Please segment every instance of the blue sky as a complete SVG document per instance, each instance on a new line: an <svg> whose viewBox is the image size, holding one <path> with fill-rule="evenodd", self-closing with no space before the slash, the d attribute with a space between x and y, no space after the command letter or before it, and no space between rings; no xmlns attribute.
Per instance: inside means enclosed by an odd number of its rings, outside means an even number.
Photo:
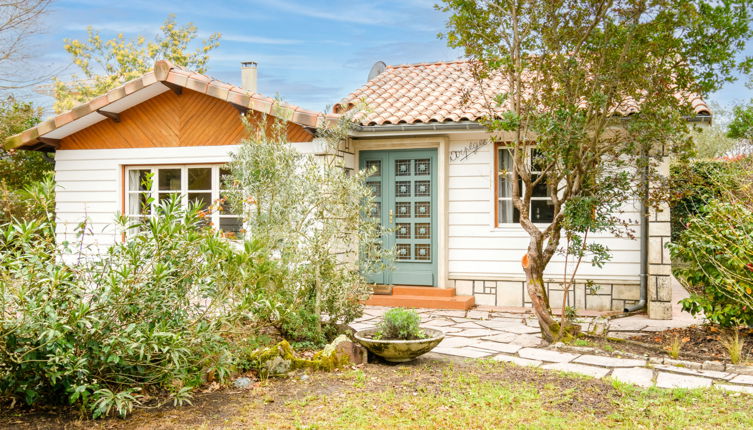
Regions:
<svg viewBox="0 0 753 430"><path fill-rule="evenodd" d="M39 39L40 49L45 54L38 61L46 66L62 68L71 61L63 48L63 38L86 38L86 27L90 25L108 39L121 32L127 37L143 34L151 38L167 15L174 12L178 23L194 22L203 37L215 32L222 33L221 45L211 53L208 74L218 79L235 84L240 84L240 62L250 60L259 62L259 91L270 96L279 95L289 102L314 110L322 110L363 84L373 63L379 60L394 64L457 59L462 53L450 49L435 36L444 28L444 17L433 9L434 0L362 1L332 0L326 1L278 0L269 1L235 0L218 2L186 0L180 1L138 0L132 1L60 0L53 4L53 11L47 18L47 32ZM51 105L52 100L44 96L39 102ZM60 74L64 76L76 70L69 67Z"/></svg>
<svg viewBox="0 0 753 430"><path fill-rule="evenodd" d="M372 63L381 60L389 64L397 64L458 59L463 53L449 48L435 36L444 29L445 16L433 8L434 0L365 1L361 0L259 0L196 1L124 0L118 2L90 0L57 0L46 20L45 32L37 41L39 52L44 54L36 60L41 67L60 71L61 78L74 71L63 48L63 38L86 38L86 27L90 25L108 38L122 32L127 38L142 34L150 38L157 33L162 22L168 14L175 13L178 23L194 22L203 38L214 32L222 33L221 46L212 52L208 74L227 82L240 84L240 61L257 61L259 65L259 91L270 96L279 95L289 102L314 110L322 110L364 83ZM753 93L738 81L712 96L711 100L726 105L747 100ZM49 107L53 103L49 97L35 96L37 101Z"/></svg>

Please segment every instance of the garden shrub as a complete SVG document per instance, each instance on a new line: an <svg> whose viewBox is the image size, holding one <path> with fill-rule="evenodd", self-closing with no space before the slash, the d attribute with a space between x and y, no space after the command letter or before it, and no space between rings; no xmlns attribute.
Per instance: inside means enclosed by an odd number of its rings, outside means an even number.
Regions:
<svg viewBox="0 0 753 430"><path fill-rule="evenodd" d="M704 313L709 320L724 327L733 327L753 324L753 295L753 177L750 173L753 161L750 157L739 157L733 160L696 162L684 169L676 165L673 174L679 198L672 207L673 227L673 242L669 245L676 277L691 293L691 297L682 301L683 309L693 314Z"/></svg>
<svg viewBox="0 0 753 430"><path fill-rule="evenodd" d="M374 339L386 339L411 340L422 339L426 337L425 333L420 328L420 316L416 311L408 309L398 308L394 308L387 311L384 316L382 321L377 325L377 330L374 335Z"/></svg>
<svg viewBox="0 0 753 430"><path fill-rule="evenodd" d="M713 199L719 198L728 190L737 188L740 184L740 177L744 172L744 167L739 161L717 160L701 160L688 163L676 163L671 166L671 188L674 196L670 199L672 240L677 240L686 227L689 220L698 213L708 203Z"/></svg>
<svg viewBox="0 0 753 430"><path fill-rule="evenodd" d="M86 245L86 222L79 227L79 244L56 243L51 178L26 190L40 209L31 219L16 219L0 224L0 399L36 404L73 404L97 417L116 412L122 416L147 398L171 399L177 404L189 401L193 389L208 381L224 381L231 372L255 367L257 347L272 341L258 335L273 326L292 344L318 346L337 336L345 325L362 314L361 300L370 292L360 271L382 266L389 255L378 247L378 222L364 215L373 198L364 182L367 173L346 173L337 157L316 158L299 154L282 138L267 138L265 133L253 133L232 162L227 180L231 202L244 213L248 234L236 241L209 227L200 208L183 209L177 198L152 204L152 216L138 222L119 216L119 224L128 239L110 246L104 253ZM314 368L328 369L340 363L318 354L310 364ZM327 147L341 141L344 135L327 129L322 140Z"/></svg>
<svg viewBox="0 0 753 430"><path fill-rule="evenodd" d="M714 200L699 209L699 213L691 218L677 240L669 245L672 257L683 262L674 269L674 275L690 290L691 296L681 301L684 310L696 315L702 312L711 322L726 327L733 327L741 325L753 326L753 214L749 200L747 205L735 200L731 201Z"/></svg>
<svg viewBox="0 0 753 430"><path fill-rule="evenodd" d="M233 368L233 351L226 334L238 327L245 310L243 283L266 283L264 271L259 272L268 253L249 241L241 252L217 232L204 226L197 209L183 210L175 200L158 204L155 216L140 224L128 226L132 234L128 241L113 245L101 259L79 255L78 263L66 265L64 256L54 242L54 222L46 220L5 224L0 230L0 396L17 399L29 404L42 403L77 404L91 411L95 417L115 409L123 416L144 395L168 393L178 403L188 400L191 389L208 380L223 380Z"/></svg>
<svg viewBox="0 0 753 430"><path fill-rule="evenodd" d="M274 256L280 270L276 282L267 284L256 291L258 299L255 315L278 328L286 339L296 345L317 346L332 340L340 333L343 326L361 315L363 306L360 301L367 297L370 290L362 273L383 265L387 254L377 245L380 234L378 221L367 216L365 209L373 205L373 195L364 182L369 172L346 172L338 147L345 139L349 119L344 119L339 125L323 129L315 143L328 155L314 156L300 153L288 142L285 123L279 120L264 130L247 124L251 132L228 165L230 172L225 179L229 190L229 203L244 215L246 236L262 243Z"/></svg>

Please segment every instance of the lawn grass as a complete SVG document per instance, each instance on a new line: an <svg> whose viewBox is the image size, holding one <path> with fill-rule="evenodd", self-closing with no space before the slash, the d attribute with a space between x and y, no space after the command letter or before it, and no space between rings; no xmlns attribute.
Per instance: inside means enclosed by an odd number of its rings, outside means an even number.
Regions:
<svg viewBox="0 0 753 430"><path fill-rule="evenodd" d="M678 429L717 428L722 429L753 428L753 396L716 390L682 390L644 389L624 384L488 361L422 359L415 363L403 365L371 364L358 369L329 373L313 373L303 380L300 373L289 378L263 381L250 390L217 392L196 397L192 406L151 411L139 411L126 420L109 419L104 421L63 423L69 428L210 429L226 428L293 429L492 429L503 428L526 429L584 429L615 428Z"/></svg>

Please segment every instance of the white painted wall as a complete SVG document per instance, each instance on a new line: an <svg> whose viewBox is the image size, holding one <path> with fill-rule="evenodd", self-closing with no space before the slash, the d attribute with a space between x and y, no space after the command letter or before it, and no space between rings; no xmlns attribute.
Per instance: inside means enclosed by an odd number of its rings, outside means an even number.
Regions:
<svg viewBox="0 0 753 430"><path fill-rule="evenodd" d="M463 161L449 161L448 197L449 214L448 219L448 266L450 279L524 279L520 263L528 244L528 234L518 225L495 227L494 206L496 202L494 194L495 169L492 143L488 144ZM638 282L640 267L639 241L616 237L603 233L590 237L607 245L612 252L612 260L601 269L593 267L588 263L581 264L577 278L594 280ZM462 150L471 142L486 138L483 133L450 134L450 152ZM547 267L546 278L556 281L563 278L564 256L556 255ZM639 218L638 203L626 205L622 217L637 222ZM638 235L638 225L634 224L633 231Z"/></svg>
<svg viewBox="0 0 753 430"><path fill-rule="evenodd" d="M122 210L122 177L121 173L123 166L134 165L207 163L222 163L230 161L230 152L238 149L238 145L226 146L173 147L120 149L74 150L57 150L55 158L57 237L58 243L69 242L78 247L81 242L76 234L77 228L84 219L89 223L88 231L83 240L84 246L94 246L102 250L121 238L114 225L115 215Z"/></svg>
<svg viewBox="0 0 753 430"><path fill-rule="evenodd" d="M85 236L84 244L104 248L121 239L114 225L114 217L122 208L122 166L131 165L209 163L223 163L230 160L230 153L239 146L204 146L125 149L73 150L60 150L56 152L57 212L57 237L59 242L77 243L76 228L86 218L91 232ZM449 279L522 279L520 261L528 242L527 234L518 226L494 227L494 191L495 171L492 145L487 145L464 161L449 161L447 236L447 270ZM609 246L614 258L601 270L584 263L579 271L579 279L637 282L639 273L639 241L616 238L603 234L596 238ZM472 141L485 138L483 133L467 133L459 135L450 135L449 151L460 150ZM561 280L564 266L562 256L555 256L547 271L548 279ZM626 207L623 216L628 219L638 220L637 204ZM302 153L316 153L319 148L310 144L295 144Z"/></svg>

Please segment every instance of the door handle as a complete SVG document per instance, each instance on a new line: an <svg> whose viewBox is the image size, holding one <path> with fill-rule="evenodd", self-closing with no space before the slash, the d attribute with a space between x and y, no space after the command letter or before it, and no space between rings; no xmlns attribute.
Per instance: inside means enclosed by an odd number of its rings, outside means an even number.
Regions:
<svg viewBox="0 0 753 430"><path fill-rule="evenodd" d="M393 222L393 211L391 208L389 211L389 224L392 224Z"/></svg>

